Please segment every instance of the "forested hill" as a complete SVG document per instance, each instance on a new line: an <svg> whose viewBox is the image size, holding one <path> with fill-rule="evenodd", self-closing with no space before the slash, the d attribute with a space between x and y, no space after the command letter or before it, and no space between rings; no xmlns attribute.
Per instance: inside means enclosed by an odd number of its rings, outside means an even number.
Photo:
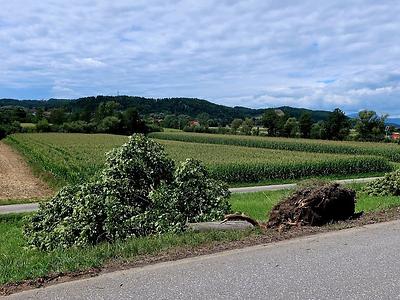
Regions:
<svg viewBox="0 0 400 300"><path fill-rule="evenodd" d="M195 117L201 113L207 113L211 119L220 119L231 120L235 118L256 117L261 115L266 109L254 109L243 107L231 107L220 105L204 100L193 98L171 98L157 99L129 96L99 96L95 97L88 97L71 100L63 99L35 100L0 99L0 107L5 106L17 106L30 109L39 108L46 110L57 108L63 108L67 111L73 112L84 111L94 112L101 102L113 101L118 102L121 110L124 110L129 107L133 107L137 109L140 114L145 115L152 113L157 113L174 114L178 115L183 114ZM284 107L279 107L284 113L297 118L304 112L310 112L314 121L325 120L329 116L330 112L324 111L314 111L300 108Z"/></svg>

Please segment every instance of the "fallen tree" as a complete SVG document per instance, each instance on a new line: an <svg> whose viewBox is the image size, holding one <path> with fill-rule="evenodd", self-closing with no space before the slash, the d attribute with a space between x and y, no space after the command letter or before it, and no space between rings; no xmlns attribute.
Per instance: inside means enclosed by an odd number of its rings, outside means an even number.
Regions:
<svg viewBox="0 0 400 300"><path fill-rule="evenodd" d="M200 162L190 159L177 165L165 154L162 146L154 141L138 134L130 137L127 143L107 154L105 166L99 180L79 185L66 187L49 201L40 205L39 211L27 219L24 229L24 233L29 245L42 250L50 250L60 247L82 246L93 245L104 241L111 242L125 238L172 232L185 231L187 222L196 222L221 220L231 209L228 201L229 193L227 186L223 183L210 178L208 172Z"/></svg>

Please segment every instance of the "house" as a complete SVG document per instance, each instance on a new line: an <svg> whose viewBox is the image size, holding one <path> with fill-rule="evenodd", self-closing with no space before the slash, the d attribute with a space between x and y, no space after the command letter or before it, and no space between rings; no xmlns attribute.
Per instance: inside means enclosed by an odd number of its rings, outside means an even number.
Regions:
<svg viewBox="0 0 400 300"><path fill-rule="evenodd" d="M400 140L400 133L398 132L394 132L393 134L392 132L391 139L394 140Z"/></svg>
<svg viewBox="0 0 400 300"><path fill-rule="evenodd" d="M192 121L190 121L190 125L191 127L195 127L200 125L198 121L194 120Z"/></svg>

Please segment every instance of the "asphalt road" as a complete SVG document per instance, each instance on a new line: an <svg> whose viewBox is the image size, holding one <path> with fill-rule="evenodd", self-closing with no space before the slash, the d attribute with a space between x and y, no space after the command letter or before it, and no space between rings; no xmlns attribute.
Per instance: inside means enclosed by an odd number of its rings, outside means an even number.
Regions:
<svg viewBox="0 0 400 300"><path fill-rule="evenodd" d="M323 234L271 244L188 259L106 274L94 278L51 286L47 288L12 295L8 299L400 299L400 221L395 221Z"/></svg>
<svg viewBox="0 0 400 300"><path fill-rule="evenodd" d="M27 204L22 204L8 205L4 205L0 206L0 214L17 213L30 212L35 211L37 210L39 206L38 203L31 203Z"/></svg>
<svg viewBox="0 0 400 300"><path fill-rule="evenodd" d="M236 188L232 188L229 190L233 193L247 193L264 191L285 190L289 189L293 189L297 187L297 184L293 183L295 184L286 184L274 185L260 186L244 187ZM370 182L379 178L381 177L371 177L369 178L345 179L341 180L337 180L335 181L342 184L357 183L365 183Z"/></svg>

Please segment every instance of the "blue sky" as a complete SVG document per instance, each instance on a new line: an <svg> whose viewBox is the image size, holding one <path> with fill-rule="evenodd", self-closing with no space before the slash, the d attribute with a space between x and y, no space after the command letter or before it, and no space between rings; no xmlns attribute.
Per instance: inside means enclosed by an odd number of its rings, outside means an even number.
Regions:
<svg viewBox="0 0 400 300"><path fill-rule="evenodd" d="M231 106L239 105L257 108L286 105L316 109L332 109L338 106L348 112L370 109L400 117L400 1L379 0L291 1L246 0L116 0L112 1L70 0L12 1L0 0L0 97L33 99L68 98L100 94L109 95L123 94L153 97L196 97Z"/></svg>

